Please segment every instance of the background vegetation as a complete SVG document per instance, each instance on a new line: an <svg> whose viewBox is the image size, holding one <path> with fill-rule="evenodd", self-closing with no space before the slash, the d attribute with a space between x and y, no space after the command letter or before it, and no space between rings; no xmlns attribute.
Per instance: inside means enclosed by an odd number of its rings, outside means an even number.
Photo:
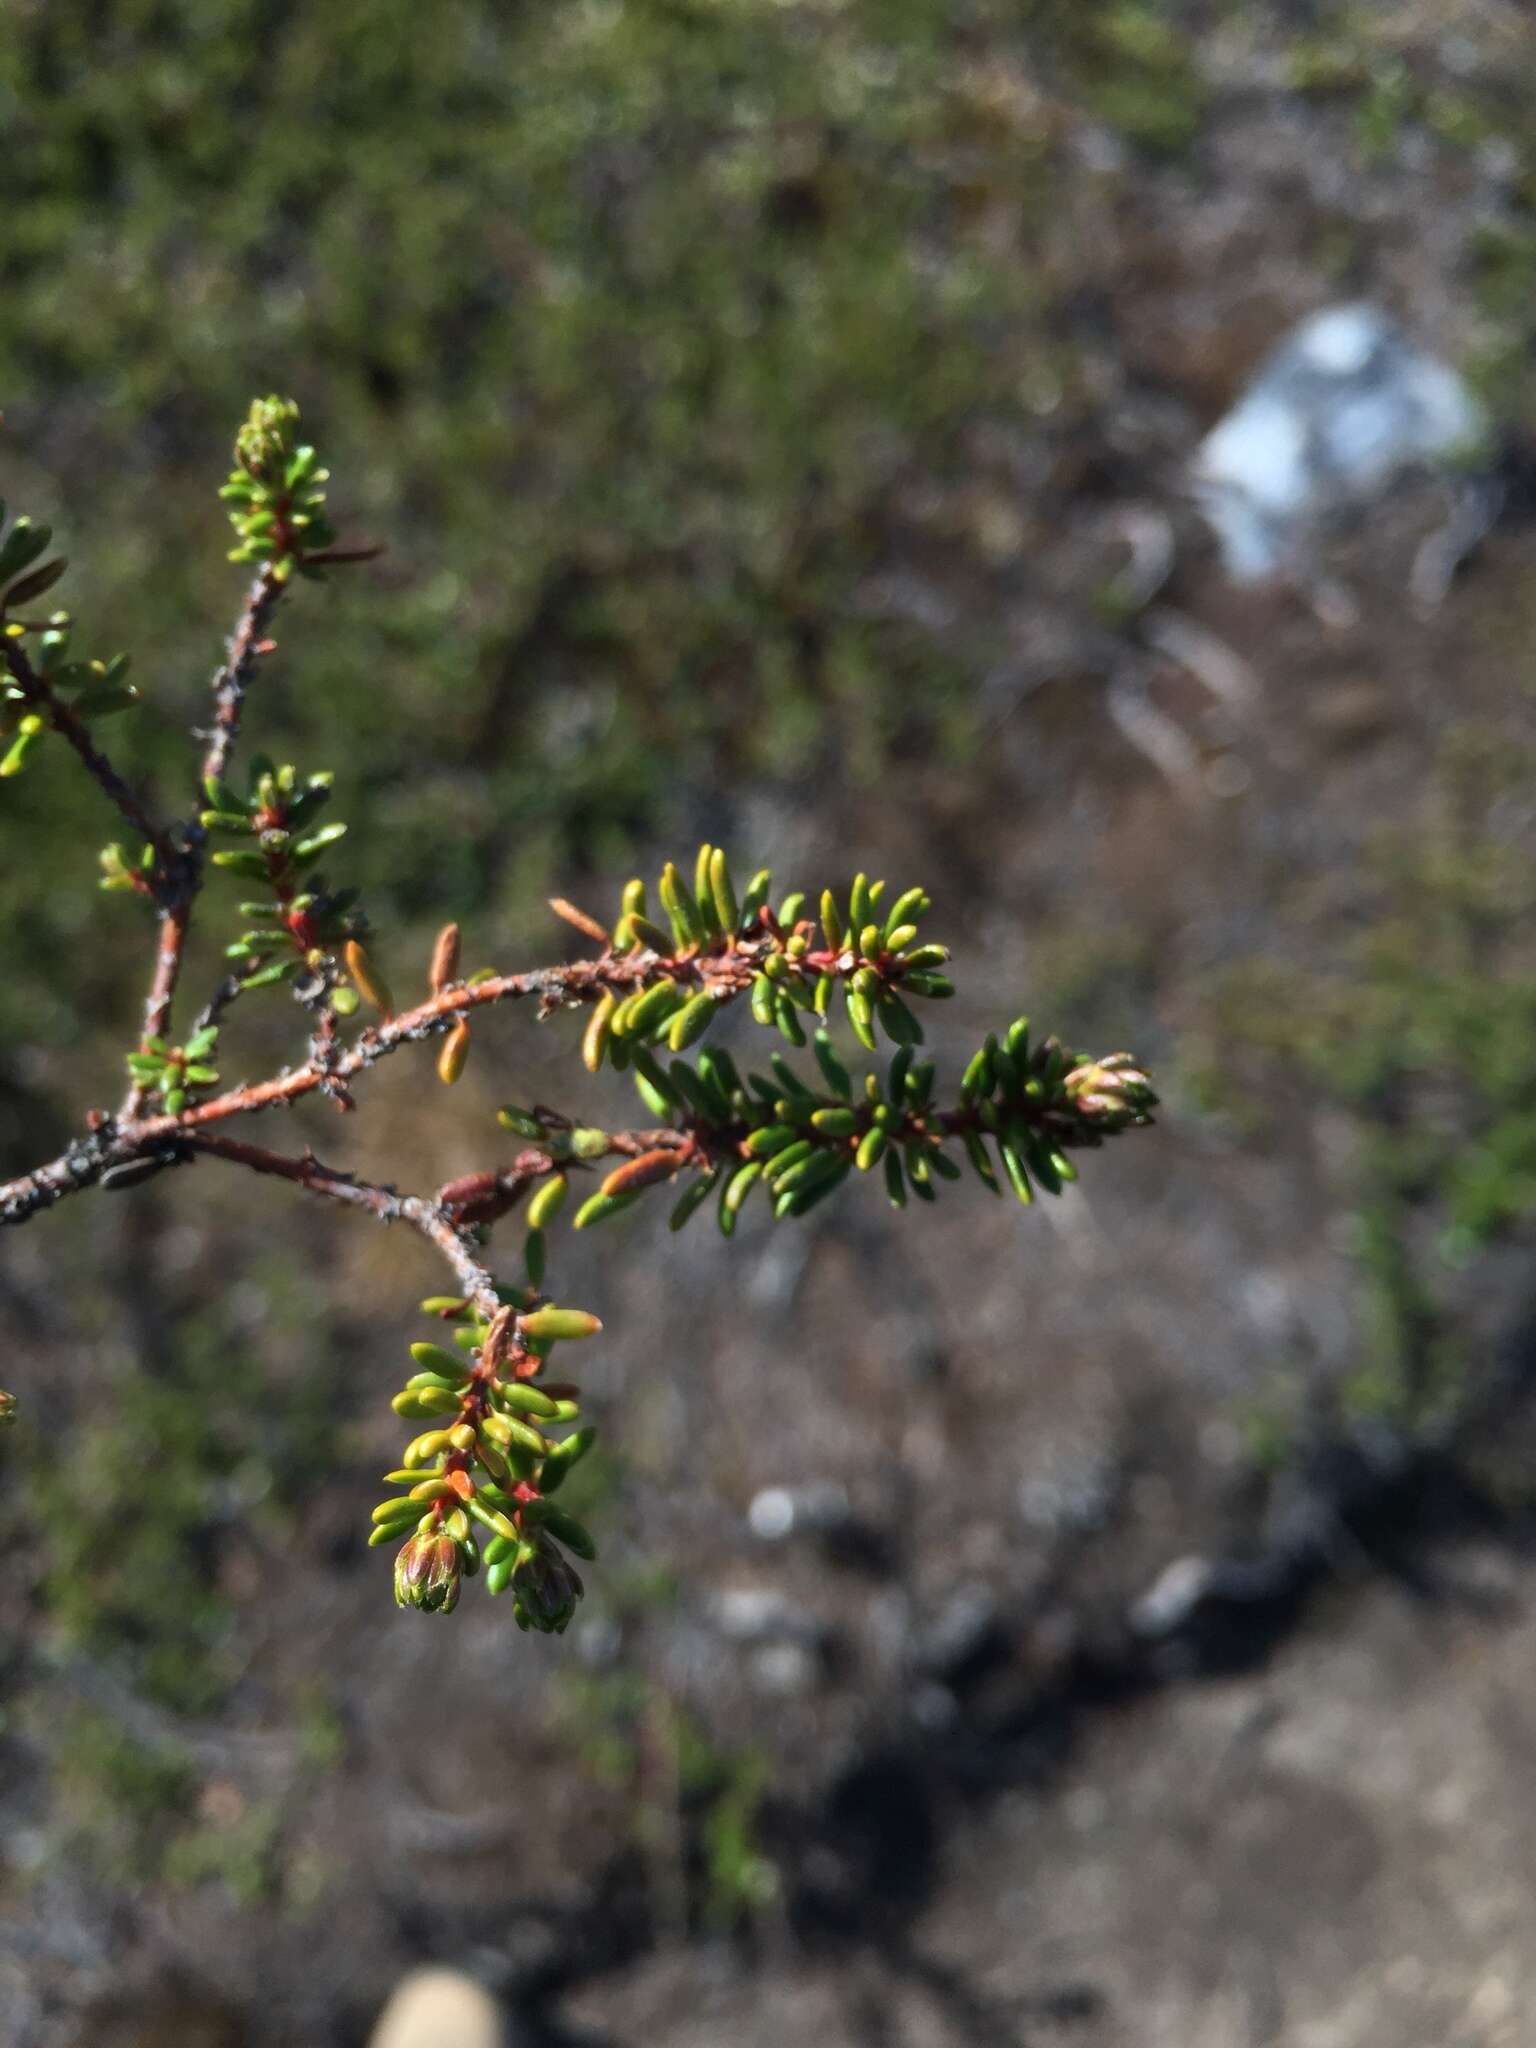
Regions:
<svg viewBox="0 0 1536 2048"><path fill-rule="evenodd" d="M896 1752L947 1785L930 1747L1000 1657L1016 1718L1063 1674L1030 1633L1041 1612L1121 1606L1171 1554L1248 1533L1322 1439L1446 1444L1496 1383L1536 1192L1531 1083L1530 547L1513 528L1424 630L1404 620L1390 532L1346 555L1363 622L1341 640L1286 603L1246 613L1221 591L1177 494L1178 465L1278 330L1320 302L1365 291L1473 371L1517 428L1528 412L1536 235L1532 35L1513 10L1315 6L1296 27L1238 0L1048 4L711 0L294 8L273 0L17 0L0 46L8 198L0 251L0 462L7 498L57 525L86 641L134 649L153 708L121 728L127 767L174 792L234 591L211 495L250 394L292 389L332 455L337 513L390 545L382 565L295 604L255 716L273 752L338 761L360 877L407 965L451 912L484 957L539 959L560 943L542 902L706 834L762 861L910 865L960 916L983 1015L1034 993L1070 1030L1160 1057L1172 1126L1080 1227L959 1214L927 1256L874 1213L757 1261L763 1336L726 1354L720 1276L631 1243L572 1277L655 1347L608 1368L631 1460L592 1469L639 1562L589 1632L536 1674L497 1616L451 1650L465 1719L452 1772L415 1748L426 1654L380 1611L355 1525L388 1433L334 1444L328 1404L379 1366L403 1292L400 1249L209 1182L47 1219L0 1249L0 1314L19 1390L51 1421L14 1438L1 1471L5 1901L24 1962L0 1980L14 2039L64 2041L114 1983L148 1999L190 1978L231 2039L348 2039L403 1959L492 1948L534 2003L679 1934L847 1924L874 1941L857 1877L896 1856L871 1760ZM108 1092L137 1001L147 925L91 887L100 800L56 765L4 788L0 874L0 1172L30 1164ZM1102 679L1118 660L1116 506L1170 507L1183 545L1173 599L1255 663L1263 697L1237 720L1166 669L1154 682L1226 798L1176 796L1106 716ZM449 1128L422 1075L380 1103L426 1184L494 1157L493 1101L557 1084L551 1051L509 1026ZM832 1521L770 1555L745 1532L755 1490L843 1485ZM485 1795L510 1690L538 1796ZM81 1480L77 1513L41 1524L60 1432ZM322 1910L350 1956L316 1975L309 1933ZM1082 1302L1050 1304L1039 1269L1088 1275ZM558 1818L559 1858L537 1882L519 1873ZM880 1479L847 1492L852 1449L874 1444ZM816 1334L787 1357L777 1317Z"/></svg>

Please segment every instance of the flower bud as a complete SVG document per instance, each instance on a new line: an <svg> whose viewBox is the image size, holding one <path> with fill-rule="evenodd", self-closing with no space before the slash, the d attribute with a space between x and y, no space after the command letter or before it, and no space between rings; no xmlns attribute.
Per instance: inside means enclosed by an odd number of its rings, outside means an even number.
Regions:
<svg viewBox="0 0 1536 2048"><path fill-rule="evenodd" d="M513 1583L517 1598L516 1615L525 1625L544 1633L563 1633L572 1617L583 1590L579 1576L558 1554L541 1546L519 1561L513 1574Z"/></svg>
<svg viewBox="0 0 1536 2048"><path fill-rule="evenodd" d="M462 1578L462 1565L458 1544L445 1533L418 1535L408 1540L397 1555L394 1577L396 1603L402 1607L415 1607L427 1612L451 1612L457 1602Z"/></svg>
<svg viewBox="0 0 1536 2048"><path fill-rule="evenodd" d="M681 1163L678 1151L674 1148L660 1148L630 1158L610 1173L601 1184L601 1193L610 1196L634 1192L675 1176Z"/></svg>

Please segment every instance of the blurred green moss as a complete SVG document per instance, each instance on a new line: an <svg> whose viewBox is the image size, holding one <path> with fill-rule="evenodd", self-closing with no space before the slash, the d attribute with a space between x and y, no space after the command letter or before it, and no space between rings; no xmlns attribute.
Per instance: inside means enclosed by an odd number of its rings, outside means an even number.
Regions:
<svg viewBox="0 0 1536 2048"><path fill-rule="evenodd" d="M235 586L209 539L209 498L230 432L254 389L291 388L334 460L337 510L390 542L390 566L332 601L323 625L285 624L296 659L262 691L291 748L349 738L345 773L391 832L367 880L408 911L477 907L493 887L532 888L553 863L606 862L680 781L726 762L744 777L802 772L830 727L925 731L924 652L850 610L854 572L877 557L907 476L944 470L966 417L1010 398L1014 353L998 339L1032 307L1023 268L997 265L958 202L966 164L964 71L934 0L865 20L854 11L670 4L513 11L447 0L427 34L355 0L318 12L234 1L99 9L68 0L18 12L0 57L17 229L0 258L7 307L0 368L31 494L61 516L84 569L68 588L159 681L159 706L129 742L139 768L179 782L178 744ZM45 846L79 833L90 793L48 789Z"/></svg>
<svg viewBox="0 0 1536 2048"><path fill-rule="evenodd" d="M1066 43L1073 73L1091 112L1130 143L1158 155L1180 156L1191 147L1200 131L1209 93L1196 60L1193 38L1169 19L1170 9L1140 0L1121 0L1121 5L1052 9L1058 32Z"/></svg>
<svg viewBox="0 0 1536 2048"><path fill-rule="evenodd" d="M158 1355L141 1369L113 1377L104 1398L69 1419L71 1485L67 1503L59 1499L54 1431L22 1426L14 1446L21 1485L14 1509L15 1528L32 1530L31 1548L40 1549L45 1607L60 1650L106 1666L144 1698L180 1714L208 1714L223 1706L243 1655L231 1638L239 1606L230 1589L230 1559L239 1550L251 1575L250 1534L256 1531L268 1563L302 1540L297 1513L334 1469L336 1376L324 1311L306 1283L274 1261L247 1283L263 1290L263 1328L259 1345L233 1321L221 1301L167 1321Z"/></svg>

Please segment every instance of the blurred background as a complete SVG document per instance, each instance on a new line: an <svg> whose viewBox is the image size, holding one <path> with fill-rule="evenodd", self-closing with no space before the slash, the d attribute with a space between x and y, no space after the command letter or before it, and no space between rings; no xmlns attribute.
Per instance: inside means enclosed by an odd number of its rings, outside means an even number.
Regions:
<svg viewBox="0 0 1536 2048"><path fill-rule="evenodd" d="M9 503L56 524L84 645L133 651L148 708L112 730L123 763L173 808L239 586L213 492L251 395L291 392L332 465L338 523L390 551L285 610L247 728L277 758L335 768L347 848L398 989L418 983L437 923L462 918L469 965L559 958L554 890L611 916L623 878L713 838L792 887L869 871L928 887L963 990L930 1031L950 1060L1023 1008L1077 1044L1144 1055L1167 1106L1046 1213L955 1190L918 1218L859 1185L805 1224L668 1238L651 1210L557 1244L552 1279L608 1324L584 1366L606 1446L581 1483L605 1552L570 1635L532 1642L473 1587L450 1623L397 1613L365 1517L401 1432L386 1403L435 1267L426 1248L206 1164L120 1202L87 1195L0 1248L1 1378L25 1404L0 1461L0 2038L21 2048L358 2048L399 1973L425 1961L469 1968L505 2001L513 2048L815 2040L857 2048L1223 2048L1516 2043L1536 1986L1532 1212L1536 1210L1536 551L1526 436L1536 390L1536 28L1510 0L1262 7L1239 0L784 0L441 0L428 12L353 0L10 0L0 55L6 198L0 229L0 474ZM148 919L93 888L101 799L48 750L5 792L0 880L0 1176L34 1164L115 1093L141 997ZM506 1156L495 1104L537 1098L628 1119L624 1084L581 1074L571 1025L488 1017L454 1097L404 1057L371 1078L355 1128L311 1104L271 1139L424 1188ZM277 998L235 1013L224 1071L270 1072L299 1042ZM211 985L236 892L213 883L190 982Z"/></svg>

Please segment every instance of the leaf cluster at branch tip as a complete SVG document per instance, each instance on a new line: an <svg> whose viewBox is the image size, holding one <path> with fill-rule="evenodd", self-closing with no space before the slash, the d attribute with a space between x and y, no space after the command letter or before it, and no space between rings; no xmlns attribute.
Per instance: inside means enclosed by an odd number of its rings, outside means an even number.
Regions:
<svg viewBox="0 0 1536 2048"><path fill-rule="evenodd" d="M314 578L322 571L308 558L331 548L337 539L325 512L324 484L329 476L313 446L298 440L299 408L290 400L271 397L256 401L235 439L236 466L220 493L227 505L237 541L228 558L236 562L265 564L276 581L285 581L295 573Z"/></svg>
<svg viewBox="0 0 1536 2048"><path fill-rule="evenodd" d="M602 1324L588 1312L542 1304L518 1312L516 1291L506 1289L502 1310L490 1320L464 1299L434 1297L422 1306L450 1324L457 1353L433 1342L412 1345L414 1372L391 1404L399 1416L431 1425L406 1446L400 1467L385 1477L396 1490L373 1510L370 1545L391 1544L410 1531L395 1560L396 1603L433 1612L452 1611L463 1579L483 1573L492 1596L511 1590L513 1617L523 1630L563 1634L585 1589L569 1555L590 1561L597 1553L588 1530L552 1498L595 1441L590 1426L555 1436L579 1417L576 1389L537 1384L555 1345L596 1335Z"/></svg>

